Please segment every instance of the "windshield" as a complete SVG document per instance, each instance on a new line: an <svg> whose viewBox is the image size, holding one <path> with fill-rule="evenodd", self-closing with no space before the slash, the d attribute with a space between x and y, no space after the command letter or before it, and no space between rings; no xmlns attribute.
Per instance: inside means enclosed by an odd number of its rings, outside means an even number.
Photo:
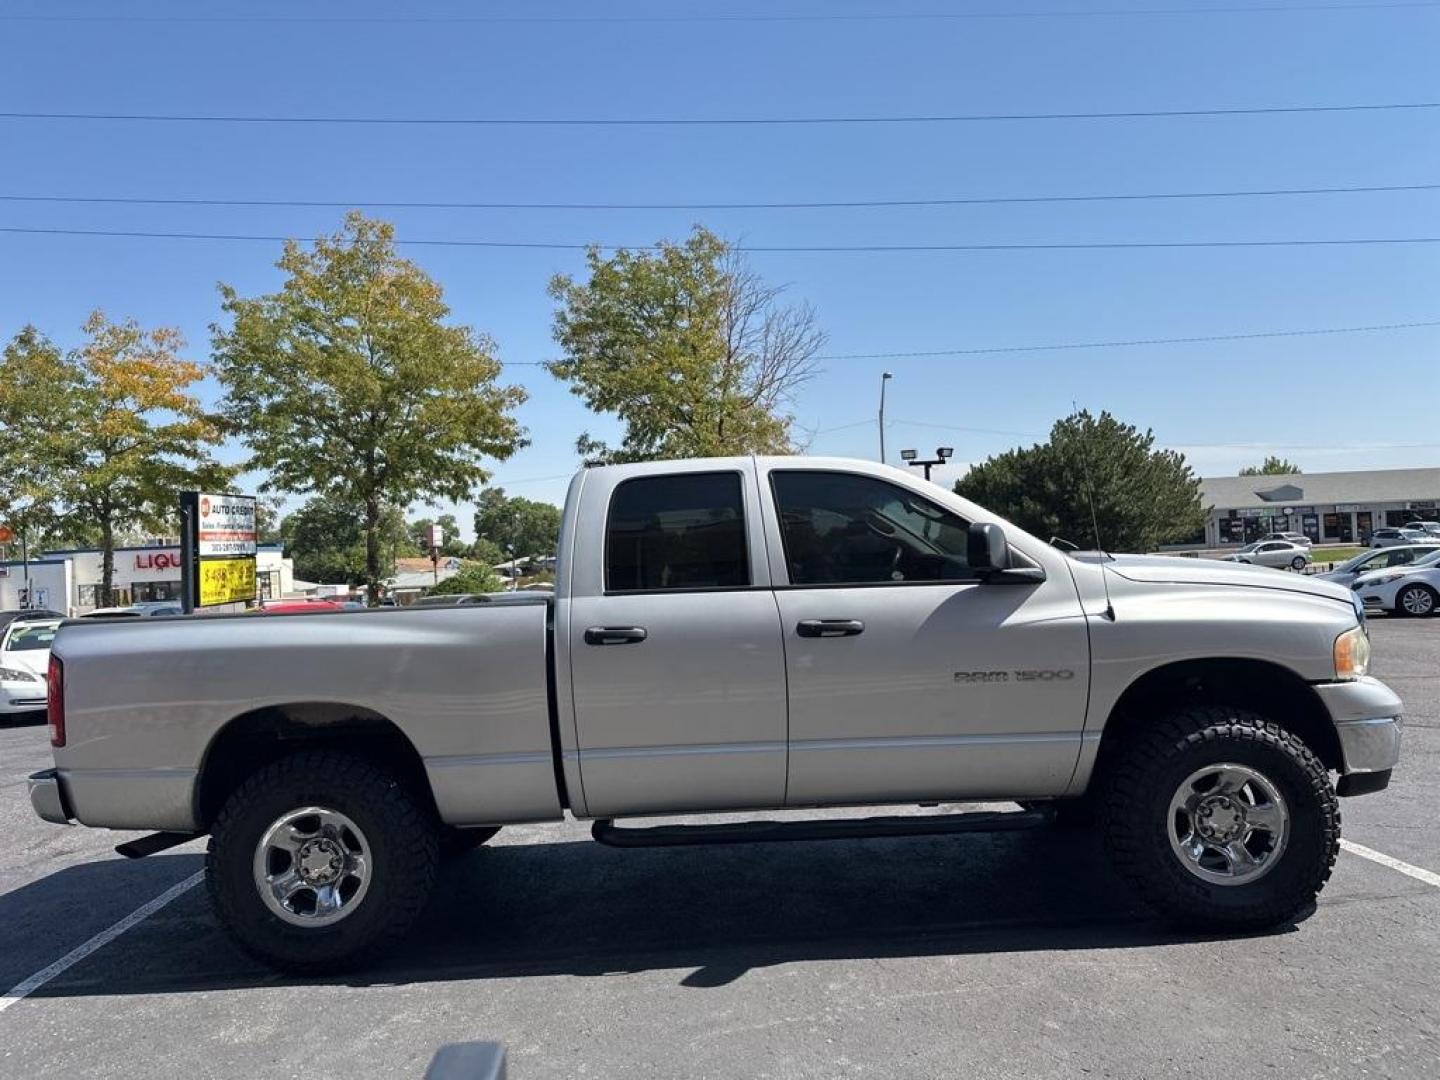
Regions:
<svg viewBox="0 0 1440 1080"><path fill-rule="evenodd" d="M32 651L49 649L59 626L58 622L39 624L30 624L13 627L4 645L4 651L9 652Z"/></svg>

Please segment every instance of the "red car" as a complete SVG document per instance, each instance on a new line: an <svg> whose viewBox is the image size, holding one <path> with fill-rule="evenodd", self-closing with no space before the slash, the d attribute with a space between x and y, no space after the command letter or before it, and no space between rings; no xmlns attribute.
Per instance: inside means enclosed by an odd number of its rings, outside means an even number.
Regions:
<svg viewBox="0 0 1440 1080"><path fill-rule="evenodd" d="M340 611L346 609L339 603L325 599L308 599L298 598L262 602L258 610L263 613L288 613L326 611Z"/></svg>

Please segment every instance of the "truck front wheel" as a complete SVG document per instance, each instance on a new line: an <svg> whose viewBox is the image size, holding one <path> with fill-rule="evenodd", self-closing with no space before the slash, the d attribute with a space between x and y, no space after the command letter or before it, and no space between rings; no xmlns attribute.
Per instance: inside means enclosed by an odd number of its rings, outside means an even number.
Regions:
<svg viewBox="0 0 1440 1080"><path fill-rule="evenodd" d="M1117 869L1153 907L1181 923L1228 930L1262 929L1292 920L1311 904L1328 879L1339 850L1340 810L1325 766L1299 738L1260 715L1226 707L1200 706L1183 709L1137 737L1115 762L1106 779L1102 815L1106 839Z"/></svg>
<svg viewBox="0 0 1440 1080"><path fill-rule="evenodd" d="M206 879L212 901L226 929L243 949L270 965L290 972L323 972L354 966L390 945L408 930L430 897L438 862L438 830L431 814L399 780L368 760L347 754L321 750L296 753L260 769L231 793L215 822L207 854Z"/></svg>

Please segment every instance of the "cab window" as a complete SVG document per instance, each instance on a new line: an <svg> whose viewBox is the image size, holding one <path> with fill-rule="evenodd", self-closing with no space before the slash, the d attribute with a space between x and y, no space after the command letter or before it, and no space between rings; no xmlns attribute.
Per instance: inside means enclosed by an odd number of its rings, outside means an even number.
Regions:
<svg viewBox="0 0 1440 1080"><path fill-rule="evenodd" d="M967 559L968 521L900 486L862 475L818 471L778 470L771 473L790 583L799 586L971 580Z"/></svg>
<svg viewBox="0 0 1440 1080"><path fill-rule="evenodd" d="M744 587L750 584L741 480L736 472L688 473L630 479L618 485L612 496L606 530L606 590L612 592L625 592Z"/></svg>

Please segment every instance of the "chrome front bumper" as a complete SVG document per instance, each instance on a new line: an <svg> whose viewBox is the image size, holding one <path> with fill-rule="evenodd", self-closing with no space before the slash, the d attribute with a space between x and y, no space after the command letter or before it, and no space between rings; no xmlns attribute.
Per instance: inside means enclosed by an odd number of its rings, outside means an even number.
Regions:
<svg viewBox="0 0 1440 1080"><path fill-rule="evenodd" d="M68 811L66 801L57 770L52 768L33 774L28 778L29 794L33 809L39 817L48 822L59 824L69 824L73 817Z"/></svg>
<svg viewBox="0 0 1440 1080"><path fill-rule="evenodd" d="M1313 687L1328 711L1338 735L1344 760L1342 775L1385 772L1398 764L1402 729L1402 704L1397 695L1379 680L1369 677L1352 681L1318 684Z"/></svg>

